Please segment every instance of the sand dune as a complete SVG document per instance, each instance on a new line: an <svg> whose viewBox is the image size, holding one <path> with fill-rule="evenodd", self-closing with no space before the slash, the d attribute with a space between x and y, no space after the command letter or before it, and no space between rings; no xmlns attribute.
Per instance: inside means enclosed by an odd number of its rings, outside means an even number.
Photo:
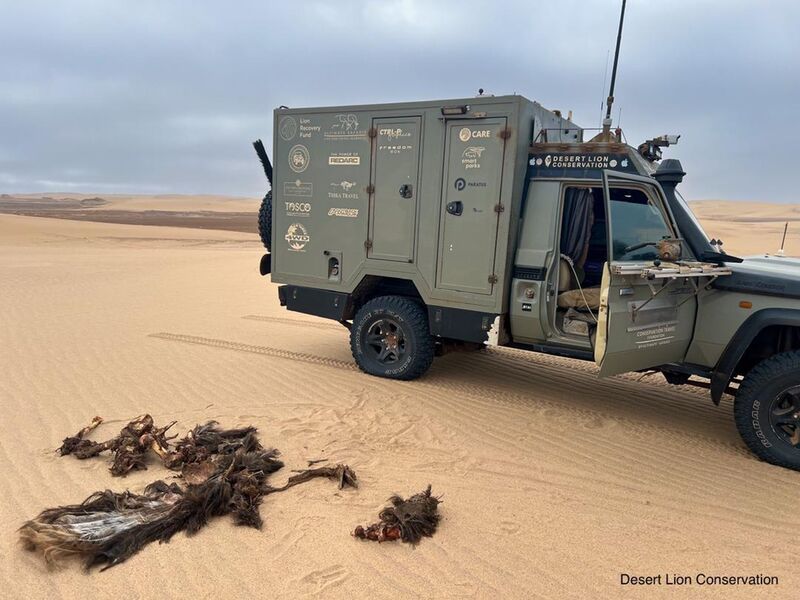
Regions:
<svg viewBox="0 0 800 600"><path fill-rule="evenodd" d="M800 519L795 508L800 486L798 474L756 461L735 432L729 399L716 408L700 389L666 386L660 376L597 379L592 364L504 349L444 356L420 382L395 382L363 376L352 364L345 329L330 322L288 313L278 305L276 288L258 275L259 243L251 233L111 224L0 215L0 362L4 370L0 382L0 498L0 584L16 596L34 598L122 597L479 597L558 598L639 597L773 597L775 588L621 588L618 574L697 573L778 575L780 595L792 597L800 579L788 558ZM103 461L78 461L53 454L62 439L99 414L110 421L105 433L148 411L160 422L177 419L179 432L210 418L227 425L257 425L265 443L281 448L288 467L273 477L278 484L309 459L326 458L349 463L361 477L361 489L338 491L326 481L313 482L288 494L267 497L262 507L264 531L237 528L222 518L192 538L179 533L170 544L150 546L123 565L89 576L74 565L48 571L39 557L17 548L14 530L44 507L79 501L98 488L141 490L151 480L169 475L158 465L121 479L111 477ZM353 527L372 518L389 494L416 492L429 483L443 497L441 530L414 549L402 544L368 544L349 537ZM703 217L707 227L734 228L723 212L709 211ZM761 241L748 224L738 239L742 248Z"/></svg>

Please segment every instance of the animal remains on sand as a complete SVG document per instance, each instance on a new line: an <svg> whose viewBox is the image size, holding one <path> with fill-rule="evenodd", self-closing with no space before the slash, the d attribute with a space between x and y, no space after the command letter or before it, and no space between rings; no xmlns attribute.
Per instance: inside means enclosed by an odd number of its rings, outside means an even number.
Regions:
<svg viewBox="0 0 800 600"><path fill-rule="evenodd" d="M358 486L356 474L346 465L341 464L298 471L281 487L272 487L266 479L284 466L277 449L263 447L256 435L256 428L221 429L215 421L198 425L173 446L165 434L175 423L158 428L150 415L143 415L129 422L115 438L98 443L84 437L103 422L99 416L74 436L67 437L58 452L63 456L71 454L80 459L95 457L106 451L115 453L110 469L113 475L121 476L133 469L144 469L147 452L153 451L168 469L181 472L183 485L158 480L147 486L142 494L107 490L95 492L80 504L49 508L19 528L20 538L27 549L41 551L49 564L69 555L83 558L87 568L98 565L108 568L124 561L153 541L167 542L179 531L195 534L213 517L232 513L235 524L258 528L262 525L259 507L264 496L285 490L318 477L337 480L339 488Z"/></svg>
<svg viewBox="0 0 800 600"><path fill-rule="evenodd" d="M352 535L361 539L383 542L400 539L404 542L416 544L424 537L431 537L435 532L440 519L438 512L438 504L442 501L431 494L430 484L425 491L414 495L406 500L396 494L389 499L390 505L381 510L379 514L379 521L366 527L357 526Z"/></svg>

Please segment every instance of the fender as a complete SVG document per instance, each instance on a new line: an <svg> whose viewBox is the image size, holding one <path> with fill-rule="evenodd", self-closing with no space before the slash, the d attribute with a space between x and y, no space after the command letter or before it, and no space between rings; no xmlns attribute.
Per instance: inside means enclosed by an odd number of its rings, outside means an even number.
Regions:
<svg viewBox="0 0 800 600"><path fill-rule="evenodd" d="M781 308L761 309L749 317L744 321L725 348L711 376L711 396L714 403L718 405L724 392L732 378L736 367L753 340L764 328L775 325L800 326L800 310Z"/></svg>

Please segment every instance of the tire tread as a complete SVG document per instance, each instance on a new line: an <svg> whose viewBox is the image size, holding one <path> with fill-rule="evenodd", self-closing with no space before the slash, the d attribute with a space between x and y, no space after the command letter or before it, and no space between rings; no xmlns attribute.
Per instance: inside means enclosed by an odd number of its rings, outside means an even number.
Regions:
<svg viewBox="0 0 800 600"><path fill-rule="evenodd" d="M272 216L272 191L270 190L263 199L258 212L258 230L262 243L266 249L271 251Z"/></svg>
<svg viewBox="0 0 800 600"><path fill-rule="evenodd" d="M775 465L795 470L800 470L800 461L792 463L777 456L761 443L752 424L752 405L754 401L759 399L760 392L772 381L789 373L800 373L800 351L791 351L778 354L764 360L755 366L745 377L734 400L734 419L740 435L750 450L762 460ZM800 459L800 451L797 456Z"/></svg>
<svg viewBox="0 0 800 600"><path fill-rule="evenodd" d="M351 331L350 341L352 354L359 368L366 373L401 380L411 380L419 378L427 372L432 364L435 352L435 341L429 331L428 318L423 306L416 300L401 296L381 296L372 299L362 305L356 313ZM360 326L366 315L375 310L387 310L401 314L411 333L414 337L416 355L408 369L401 374L388 376L371 370L360 361L358 350Z"/></svg>

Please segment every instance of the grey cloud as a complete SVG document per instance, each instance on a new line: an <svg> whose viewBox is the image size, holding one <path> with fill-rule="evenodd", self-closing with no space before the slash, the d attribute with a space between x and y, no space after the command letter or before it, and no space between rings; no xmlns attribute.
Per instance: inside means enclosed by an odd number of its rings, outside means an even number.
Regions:
<svg viewBox="0 0 800 600"><path fill-rule="evenodd" d="M576 121L589 128L599 123L607 56L614 43L619 4L615 1L504 2L440 0L268 2L130 2L88 0L58 3L28 2L5 5L0 23L0 191L172 192L259 195L266 185L248 142L255 138L271 139L272 108L282 104L294 106L361 103L470 96L480 87L497 94L517 92L553 108L573 109ZM800 89L800 6L795 2L672 1L667 3L629 0L616 97L623 129L632 144L661 133L683 133L680 145L669 154L680 157L689 174L683 191L689 197L798 201L793 184L794 158L782 138L790 138Z"/></svg>

